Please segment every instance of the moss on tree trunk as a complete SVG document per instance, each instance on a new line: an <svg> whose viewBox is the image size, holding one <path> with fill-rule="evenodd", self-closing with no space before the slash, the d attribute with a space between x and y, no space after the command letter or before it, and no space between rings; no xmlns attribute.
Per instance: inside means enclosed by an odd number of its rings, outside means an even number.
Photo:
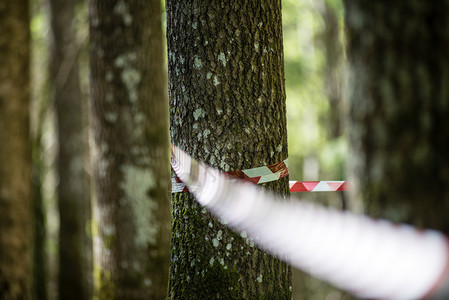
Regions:
<svg viewBox="0 0 449 300"><path fill-rule="evenodd" d="M348 39L348 53L352 74L350 82L352 86L350 118L353 180L357 183L358 189L356 196L365 199L368 213L377 216L383 216L395 221L406 222L449 232L449 158L449 55L449 20L447 16L449 1L442 0L434 1L362 1L346 0L346 23Z"/></svg>
<svg viewBox="0 0 449 300"><path fill-rule="evenodd" d="M224 171L233 171L257 167L282 161L287 157L287 142L281 12L281 4L279 0L261 1L167 1L167 24L171 134L172 143L180 147L196 158ZM233 232L198 205L189 193L180 193L173 196L172 235L169 296L176 299L291 299L291 270L287 265L258 249L251 240L246 238L245 233L239 234ZM288 196L288 177L277 181L265 184L266 188Z"/></svg>

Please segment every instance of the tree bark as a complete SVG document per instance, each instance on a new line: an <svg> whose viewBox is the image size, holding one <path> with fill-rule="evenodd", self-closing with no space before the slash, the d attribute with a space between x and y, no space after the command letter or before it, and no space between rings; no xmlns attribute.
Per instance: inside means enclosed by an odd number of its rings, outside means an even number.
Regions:
<svg viewBox="0 0 449 300"><path fill-rule="evenodd" d="M447 82L449 82L449 34L447 30L449 23L446 13L449 8L449 1L441 0L429 2L423 1L403 1L395 3L387 1L373 1L367 2L346 0L346 27L348 38L348 54L352 75L350 82L352 86L350 119L351 125L352 162L353 180L358 188L355 195L364 199L369 214L436 229L449 233L449 219L446 214L449 208L449 95Z"/></svg>
<svg viewBox="0 0 449 300"><path fill-rule="evenodd" d="M170 213L169 190L170 183L168 127L168 106L164 66L160 1L105 1L90 0L89 5L91 44L90 60L91 64L91 125L94 152L93 163L99 219L99 231L101 243L99 248L100 266L99 299L162 299L166 297L168 274Z"/></svg>
<svg viewBox="0 0 449 300"><path fill-rule="evenodd" d="M31 159L31 152L29 136L30 46L29 11L28 0L22 1L1 1L0 6L0 142L0 284L0 294L2 298L7 300L18 299L30 299L31 295L32 254Z"/></svg>
<svg viewBox="0 0 449 300"><path fill-rule="evenodd" d="M57 191L60 222L59 237L59 265L58 288L59 299L76 300L88 299L91 294L91 286L92 277L88 270L92 270L88 265L90 253L85 248L86 241L89 237L86 231L90 216L85 212L89 212L90 200L89 182L84 167L87 142L84 130L82 106L82 97L80 88L77 55L78 49L74 25L74 12L76 1L72 0L50 0L51 28L51 51L52 55L51 64L51 74L52 90L56 108L58 140L58 151L57 166L59 181Z"/></svg>
<svg viewBox="0 0 449 300"><path fill-rule="evenodd" d="M210 1L167 1L167 24L171 134L172 142L196 158L224 171L234 171L257 167L282 161L287 158L287 143L281 9L280 1ZM180 193L173 196L171 258L169 296L174 299L291 299L291 270L287 265L256 248L251 240L247 239L244 232L240 235L231 231L199 206L189 193ZM289 195L288 178L264 184L265 188L285 195Z"/></svg>

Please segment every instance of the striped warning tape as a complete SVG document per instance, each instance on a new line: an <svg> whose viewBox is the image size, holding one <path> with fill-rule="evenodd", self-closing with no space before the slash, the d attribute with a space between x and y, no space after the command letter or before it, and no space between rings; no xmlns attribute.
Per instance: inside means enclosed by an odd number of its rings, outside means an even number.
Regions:
<svg viewBox="0 0 449 300"><path fill-rule="evenodd" d="M290 192L321 192L342 191L346 191L350 189L350 184L346 181L289 181ZM177 176L172 179L172 193L185 192L189 191L185 183L182 182ZM234 179L230 178L231 182Z"/></svg>
<svg viewBox="0 0 449 300"><path fill-rule="evenodd" d="M350 184L346 181L289 181L290 192L315 192L336 191L344 191L349 190Z"/></svg>
<svg viewBox="0 0 449 300"><path fill-rule="evenodd" d="M396 225L384 220L374 220L364 216L328 209L318 205L299 201L283 201L272 194L263 191L244 181L232 182L221 172L195 160L177 147L172 146L172 167L178 177L187 184L197 201L235 230L246 233L260 247L299 268L352 293L359 298L378 299L449 299L449 247L447 237L440 232L429 230L419 230L407 225Z"/></svg>
<svg viewBox="0 0 449 300"><path fill-rule="evenodd" d="M283 178L289 174L288 169L288 158L283 161L270 165L237 171L227 172L226 173L231 181L235 179L243 179L258 184L274 181ZM341 191L345 191L349 189L349 183L345 181L289 181L290 192L318 192ZM177 176L172 179L172 193L185 192L189 191L186 185Z"/></svg>
<svg viewBox="0 0 449 300"><path fill-rule="evenodd" d="M289 174L288 171L288 159L283 160L283 161L269 165L253 168L235 171L227 172L226 173L231 181L237 179L241 179L245 180L250 181L256 184L260 184L277 180L285 177ZM178 177L174 177L172 180L172 193L183 192L189 191L185 184Z"/></svg>
<svg viewBox="0 0 449 300"><path fill-rule="evenodd" d="M288 159L283 160L285 161L280 162L270 165L258 167L254 168L231 172L227 172L231 177L245 179L253 182L257 184L273 181L283 178L288 175Z"/></svg>
<svg viewBox="0 0 449 300"><path fill-rule="evenodd" d="M184 183L177 177L171 178L172 184L172 193L186 192L189 191L185 183Z"/></svg>

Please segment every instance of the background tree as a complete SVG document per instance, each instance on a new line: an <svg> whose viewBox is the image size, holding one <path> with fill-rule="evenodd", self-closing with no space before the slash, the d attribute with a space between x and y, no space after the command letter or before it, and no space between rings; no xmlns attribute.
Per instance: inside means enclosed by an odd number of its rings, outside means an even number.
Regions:
<svg viewBox="0 0 449 300"><path fill-rule="evenodd" d="M35 299L44 300L48 298L48 291L47 287L48 275L48 263L46 249L45 245L47 240L46 219L46 208L44 204L43 189L43 177L44 167L42 146L42 125L43 121L41 117L44 111L39 111L39 116L34 124L31 120L31 127L35 125L38 127L32 135L32 186L33 208L33 236L34 240L33 255L33 294Z"/></svg>
<svg viewBox="0 0 449 300"><path fill-rule="evenodd" d="M96 194L98 205L98 225L101 243L99 256L100 266L99 299L165 299L168 274L169 225L170 215L169 189L170 181L169 173L168 106L166 87L166 75L164 67L160 0L106 1L90 0L89 5L89 16L91 43L90 59L91 75L90 81L91 101L90 105L93 146L93 160Z"/></svg>
<svg viewBox="0 0 449 300"><path fill-rule="evenodd" d="M325 89L329 103L329 118L325 124L331 138L335 139L346 133L345 122L345 104L343 96L343 80L342 76L343 62L342 28L341 23L340 1L330 0L323 0L322 10L321 14L325 23L325 28L323 32L323 38L326 62L325 73ZM340 195L344 195L342 192Z"/></svg>
<svg viewBox="0 0 449 300"><path fill-rule="evenodd" d="M31 152L29 136L30 48L29 6L27 0L19 1L1 1L0 6L0 62L1 66L0 75L0 214L0 294L3 299L30 299L31 295L32 254L31 177Z"/></svg>
<svg viewBox="0 0 449 300"><path fill-rule="evenodd" d="M276 163L287 158L287 141L281 13L281 4L280 0L260 1L170 1L166 1L167 23L171 133L172 142L196 158L224 171L234 171ZM174 299L291 299L291 271L288 266L254 247L254 243L244 235L235 234L199 206L189 193L178 193L173 198L173 215L169 295ZM288 196L288 177L264 185L268 189Z"/></svg>
<svg viewBox="0 0 449 300"><path fill-rule="evenodd" d="M84 167L87 144L82 107L82 97L80 89L78 65L78 55L79 47L76 40L74 16L76 0L50 0L51 48L51 82L57 118L58 146L57 171L59 179L58 190L58 203L60 223L59 236L59 299L88 299L91 293L90 288L92 277L89 266L91 249L85 249L86 241L89 237L86 229L90 218L90 194L88 177Z"/></svg>
<svg viewBox="0 0 449 300"><path fill-rule="evenodd" d="M386 1L374 1L368 2L345 0L348 53L352 74L350 99L351 105L350 118L353 180L359 186L356 196L365 200L368 213L375 216L437 229L449 234L449 220L446 215L449 208L449 95L448 89L449 75L449 34L447 30L449 23L446 13L449 8L449 0L427 1L405 1L394 3Z"/></svg>

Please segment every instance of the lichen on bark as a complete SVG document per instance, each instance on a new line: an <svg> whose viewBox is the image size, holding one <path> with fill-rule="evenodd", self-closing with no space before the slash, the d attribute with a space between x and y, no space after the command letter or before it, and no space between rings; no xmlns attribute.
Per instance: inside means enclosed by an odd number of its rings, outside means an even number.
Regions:
<svg viewBox="0 0 449 300"><path fill-rule="evenodd" d="M175 1L168 0L166 5L167 11L167 26L171 131L172 142L196 158L224 171L241 170L279 162L287 158L287 148L282 33L280 1ZM173 195L172 232L169 296L173 299L290 299L291 272L288 266L258 249L251 240L230 230L198 205L189 193ZM288 178L263 185L267 188L282 194L288 195Z"/></svg>
<svg viewBox="0 0 449 300"><path fill-rule="evenodd" d="M97 247L101 265L96 268L100 299L163 299L167 290L170 211L168 188L169 184L168 105L166 90L166 76L163 65L163 52L160 1L103 1L91 0L89 4L91 44L91 128L93 140L94 172L98 209L100 242Z"/></svg>

